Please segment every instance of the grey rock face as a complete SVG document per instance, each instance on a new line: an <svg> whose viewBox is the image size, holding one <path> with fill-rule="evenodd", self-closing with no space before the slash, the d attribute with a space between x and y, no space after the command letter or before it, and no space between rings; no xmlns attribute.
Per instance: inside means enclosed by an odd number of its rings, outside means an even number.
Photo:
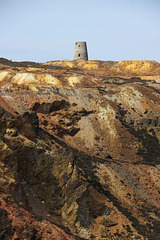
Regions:
<svg viewBox="0 0 160 240"><path fill-rule="evenodd" d="M75 43L74 56L74 60L88 60L88 57L87 46L86 42L77 42Z"/></svg>

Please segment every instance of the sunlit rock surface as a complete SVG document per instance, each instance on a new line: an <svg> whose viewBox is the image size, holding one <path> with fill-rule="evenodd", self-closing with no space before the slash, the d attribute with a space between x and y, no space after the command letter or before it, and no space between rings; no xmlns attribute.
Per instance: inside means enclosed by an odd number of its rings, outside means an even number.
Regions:
<svg viewBox="0 0 160 240"><path fill-rule="evenodd" d="M0 238L5 239L61 239L160 239L160 234L160 146L160 63L153 61L124 61L120 62L84 61L58 61L41 64L29 62L16 63L0 58L0 116L1 120L0 129L0 189L1 193L0 204L1 223Z"/></svg>

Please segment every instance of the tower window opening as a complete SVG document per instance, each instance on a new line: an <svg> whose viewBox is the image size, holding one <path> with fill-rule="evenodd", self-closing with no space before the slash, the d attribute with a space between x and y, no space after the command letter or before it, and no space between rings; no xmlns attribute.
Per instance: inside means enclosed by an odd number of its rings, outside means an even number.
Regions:
<svg viewBox="0 0 160 240"><path fill-rule="evenodd" d="M80 57L80 54L78 54L78 57Z"/></svg>
<svg viewBox="0 0 160 240"><path fill-rule="evenodd" d="M80 47L80 45L77 46Z"/></svg>

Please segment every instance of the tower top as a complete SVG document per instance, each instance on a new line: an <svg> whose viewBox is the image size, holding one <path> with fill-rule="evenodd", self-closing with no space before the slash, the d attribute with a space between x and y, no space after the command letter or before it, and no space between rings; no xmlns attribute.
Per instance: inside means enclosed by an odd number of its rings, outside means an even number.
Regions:
<svg viewBox="0 0 160 240"><path fill-rule="evenodd" d="M87 45L85 41L80 41L75 43L74 56L74 60L88 60L88 58Z"/></svg>

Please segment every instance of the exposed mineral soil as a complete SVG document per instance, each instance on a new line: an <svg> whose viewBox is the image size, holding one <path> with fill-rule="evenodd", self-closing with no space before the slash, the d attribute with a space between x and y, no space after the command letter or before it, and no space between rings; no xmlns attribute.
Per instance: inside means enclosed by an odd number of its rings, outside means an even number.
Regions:
<svg viewBox="0 0 160 240"><path fill-rule="evenodd" d="M124 61L120 62L84 61L57 61L40 64L31 62L14 62L0 58L0 65L0 200L0 239L47 239L65 240L92 239L100 240L105 239L151 239L155 240L160 239L160 63L153 61Z"/></svg>

